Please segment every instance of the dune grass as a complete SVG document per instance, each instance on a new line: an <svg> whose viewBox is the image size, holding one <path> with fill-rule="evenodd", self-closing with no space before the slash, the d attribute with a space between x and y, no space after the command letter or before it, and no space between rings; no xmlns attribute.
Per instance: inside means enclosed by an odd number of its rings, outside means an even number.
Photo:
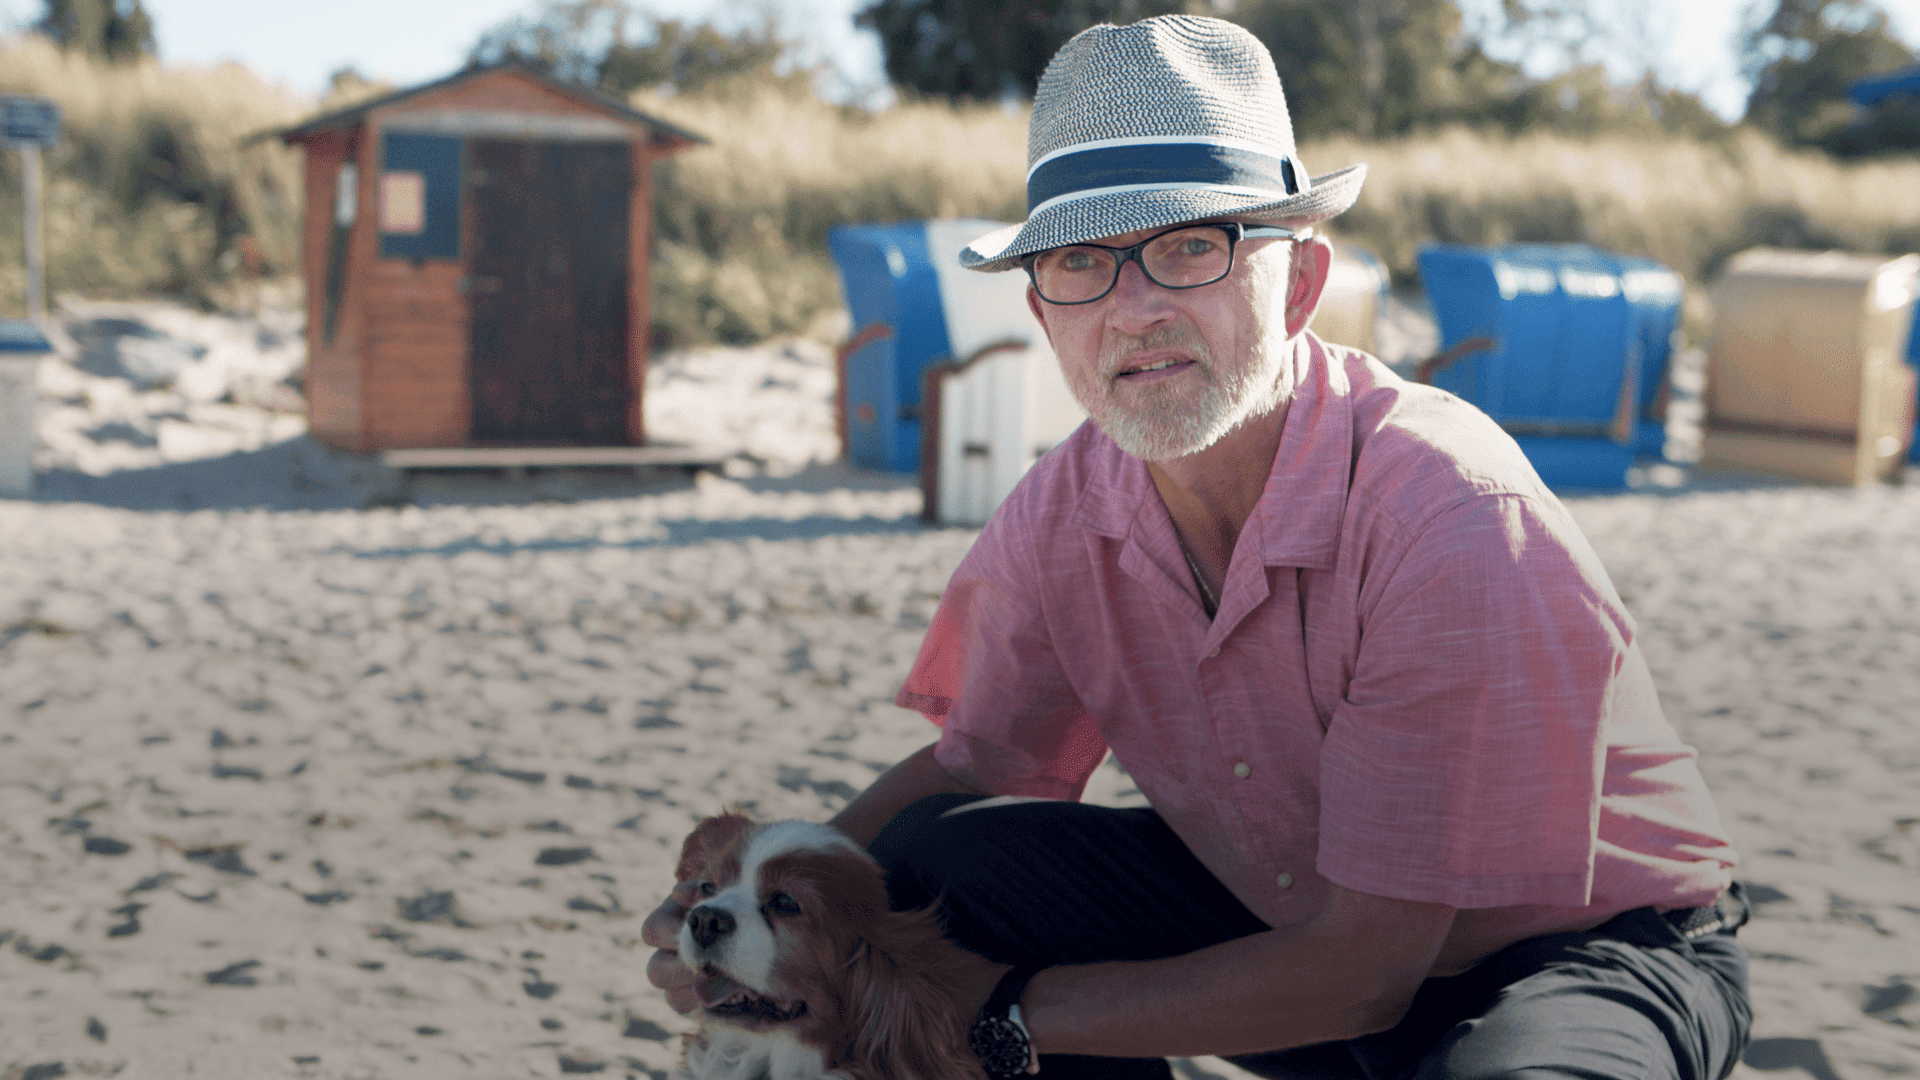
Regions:
<svg viewBox="0 0 1920 1080"><path fill-rule="evenodd" d="M825 241L834 224L964 216L1013 221L1024 216L1025 109L912 101L876 114L821 102L796 81L722 84L696 95L635 94L633 105L711 139L663 164L655 176L654 334L661 343L752 342L781 334L829 335L842 297ZM1661 261L1702 286L1731 254L1757 244L1895 253L1920 249L1920 156L1843 164L1815 153L1792 152L1751 131L1710 143L1623 137L1579 139L1542 131L1516 137L1449 129L1386 142L1328 139L1300 148L1315 174L1364 160L1371 169L1361 203L1336 223L1336 235L1374 250L1403 284L1416 279L1415 253L1426 242L1580 241ZM0 92L41 94L60 102L67 123L65 140L48 154L47 250L50 291L94 295L166 293L217 305L245 277L249 250L267 274L296 269L301 194L299 153L272 139L243 143L244 137L310 116L324 106L266 83L242 67L164 68L151 62L116 67L63 53L29 36L0 40ZM0 315L23 311L18 155L0 153Z"/></svg>
<svg viewBox="0 0 1920 1080"><path fill-rule="evenodd" d="M1582 242L1657 260L1702 286L1733 253L1758 244L1895 253L1920 249L1920 156L1845 164L1816 153L1790 152L1755 132L1742 130L1719 142L1634 138L1575 139L1545 131L1509 137L1455 128L1381 143L1336 138L1300 147L1315 174L1364 160L1371 170L1361 202L1334 224L1336 235L1374 250L1401 284L1417 281L1416 254L1422 243ZM709 135L715 144L689 151L662 168L658 192L660 316L675 334L740 340L800 330L837 303L837 285L825 249L825 233L838 221L879 222L938 216L1023 218L1024 110L911 103L874 117L788 95L736 93L697 100L636 98L636 105Z"/></svg>
<svg viewBox="0 0 1920 1080"><path fill-rule="evenodd" d="M1720 143L1618 139L1577 140L1540 132L1509 138L1452 130L1389 143L1362 144L1343 140L1301 148L1318 172L1352 161L1370 162L1368 186L1356 208L1337 222L1342 231L1373 246L1399 278L1412 277L1415 252L1425 242L1484 244L1515 242L1583 242L1660 261L1697 284L1711 279L1730 255L1755 245L1893 252L1920 250L1920 157L1845 164L1816 153L1790 152L1755 131L1742 130Z"/></svg>
<svg viewBox="0 0 1920 1080"><path fill-rule="evenodd" d="M298 155L273 139L242 146L246 136L293 120L310 106L239 66L164 68L152 60L114 65L62 52L41 37L29 35L0 41L0 92L48 97L62 112L63 138L45 153L44 239L49 293L68 291L94 295L160 292L209 302L253 263L264 274L296 268L301 181ZM0 153L0 311L20 315L24 290L19 155Z"/></svg>

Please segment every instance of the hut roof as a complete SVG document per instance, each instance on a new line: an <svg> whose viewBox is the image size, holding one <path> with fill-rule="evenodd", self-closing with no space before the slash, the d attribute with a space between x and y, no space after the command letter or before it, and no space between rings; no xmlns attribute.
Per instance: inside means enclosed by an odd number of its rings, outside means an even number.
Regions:
<svg viewBox="0 0 1920 1080"><path fill-rule="evenodd" d="M555 79L520 62L510 60L498 64L471 67L437 80L401 90L330 112L289 127L261 133L260 137L278 137L289 143L325 131L353 127L375 110L391 106L430 92L448 89L484 76L503 73L517 74L590 106L614 119L645 126L656 140L706 144L710 141L702 136L630 107L617 99L591 88Z"/></svg>

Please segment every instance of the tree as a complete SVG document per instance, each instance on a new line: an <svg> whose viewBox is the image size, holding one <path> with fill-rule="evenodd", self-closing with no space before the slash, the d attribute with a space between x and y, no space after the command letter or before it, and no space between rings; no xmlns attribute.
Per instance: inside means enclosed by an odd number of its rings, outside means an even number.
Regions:
<svg viewBox="0 0 1920 1080"><path fill-rule="evenodd" d="M881 39L886 73L894 84L926 95L982 100L1032 96L1049 60L1062 45L1080 31L1102 22L1127 23L1161 14L1210 12L1213 6L1205 0L875 0L856 14L856 25L875 30Z"/></svg>
<svg viewBox="0 0 1920 1080"><path fill-rule="evenodd" d="M689 93L726 80L750 75L776 79L779 64L791 48L772 21L727 35L709 23L690 25L672 18L652 20L653 39L644 45L630 45L623 39L614 41L602 61L598 77L602 88L621 94L643 87L666 84Z"/></svg>
<svg viewBox="0 0 1920 1080"><path fill-rule="evenodd" d="M513 61L559 80L597 86L599 63L607 45L595 39L610 35L616 41L623 32L628 12L621 0L551 0L535 15L516 16L486 31L469 52L468 66L483 66Z"/></svg>
<svg viewBox="0 0 1920 1080"><path fill-rule="evenodd" d="M1299 138L1341 134L1373 139L1455 122L1518 131L1542 123L1567 131L1664 130L1703 136L1726 130L1696 96L1662 87L1651 73L1627 88L1610 86L1604 70L1582 53L1593 33L1613 33L1629 57L1653 57L1650 0L1504 0L1499 26L1471 27L1454 0L876 0L855 18L880 34L889 79L919 93L956 98L990 99L1032 95L1049 59L1070 36L1099 21L1122 23L1169 12L1218 13L1245 27L1264 42L1275 59ZM1548 80L1528 78L1517 64L1490 57L1481 39L1492 30L1562 52L1568 70ZM1609 5L1605 13L1588 9L1589 2Z"/></svg>
<svg viewBox="0 0 1920 1080"><path fill-rule="evenodd" d="M1626 70L1634 78L1656 70L1665 36L1672 31L1660 24L1652 0L1499 0L1497 15L1490 14L1476 30L1484 39L1498 38L1507 52L1517 52L1523 60L1543 54L1554 59L1556 68L1569 70L1610 62L1615 70Z"/></svg>
<svg viewBox="0 0 1920 1080"><path fill-rule="evenodd" d="M1920 151L1920 95L1908 94L1889 99L1875 106L1852 124L1829 133L1820 140L1822 148L1838 157L1852 157L1878 154Z"/></svg>
<svg viewBox="0 0 1920 1080"><path fill-rule="evenodd" d="M1341 133L1369 139L1445 122L1486 120L1489 104L1509 97L1525 81L1516 67L1489 59L1465 29L1460 9L1450 0L1242 0L1230 16L1260 38L1275 56L1297 133L1305 138Z"/></svg>
<svg viewBox="0 0 1920 1080"><path fill-rule="evenodd" d="M152 21L139 0L46 0L42 18L30 28L53 41L64 50L77 52L116 63L131 61L156 54Z"/></svg>
<svg viewBox="0 0 1920 1080"><path fill-rule="evenodd" d="M469 52L469 66L515 61L556 78L623 94L644 87L668 85L681 92L695 91L718 81L752 74L774 79L790 48L773 19L729 34L705 22L693 26L680 20L639 14L623 0L550 0L535 16L514 18L487 31ZM643 29L637 44L628 34L636 24Z"/></svg>
<svg viewBox="0 0 1920 1080"><path fill-rule="evenodd" d="M1500 0L1497 12L1481 20L1471 31L1478 39L1498 43L1499 52L1526 60L1544 58L1559 74L1521 81L1508 98L1489 107L1512 132L1540 125L1575 134L1663 132L1697 138L1723 137L1732 128L1709 109L1698 94L1665 85L1658 74L1665 43L1672 34L1672 9L1654 0Z"/></svg>
<svg viewBox="0 0 1920 1080"><path fill-rule="evenodd" d="M1745 120L1790 144L1815 145L1847 142L1845 134L1858 117L1846 94L1849 85L1862 78L1899 69L1915 63L1915 53L1891 35L1887 15L1869 0L1780 0L1772 14L1746 32L1741 55L1743 71L1753 82Z"/></svg>

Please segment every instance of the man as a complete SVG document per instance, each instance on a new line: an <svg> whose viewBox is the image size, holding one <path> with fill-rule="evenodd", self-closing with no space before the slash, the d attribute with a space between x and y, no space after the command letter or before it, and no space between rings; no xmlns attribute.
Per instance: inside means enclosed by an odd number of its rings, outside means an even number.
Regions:
<svg viewBox="0 0 1920 1080"><path fill-rule="evenodd" d="M833 821L882 860L898 907L941 901L950 937L982 956L975 1042L992 1075L1167 1076L1166 1056L1226 1054L1260 1075L1298 1077L1579 1076L1719 1080L1747 1040L1746 958L1731 934L1746 912L1729 875L1735 860L1693 760L1663 716L1630 619L1579 531L1507 437L1482 413L1307 332L1331 259L1312 227L1355 202L1364 166L1306 181L1271 58L1252 36L1223 21L1176 16L1087 30L1060 50L1038 88L1030 134L1029 221L979 239L961 257L974 270L1028 270L1030 302L1091 422L1033 467L956 571L899 700L944 728L938 741L887 771ZM1152 811L1087 807L1074 801L1109 749L1151 802ZM649 969L677 1007L690 1007L683 968L664 950ZM669 947L684 896L648 920L648 941Z"/></svg>

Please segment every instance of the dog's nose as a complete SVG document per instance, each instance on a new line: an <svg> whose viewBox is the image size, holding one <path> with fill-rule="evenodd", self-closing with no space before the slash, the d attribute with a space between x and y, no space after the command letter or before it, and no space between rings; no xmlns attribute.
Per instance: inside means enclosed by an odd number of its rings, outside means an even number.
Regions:
<svg viewBox="0 0 1920 1080"><path fill-rule="evenodd" d="M693 909L688 915L694 939L701 947L709 947L717 940L733 932L736 928L736 921L728 911L708 906L701 906Z"/></svg>

